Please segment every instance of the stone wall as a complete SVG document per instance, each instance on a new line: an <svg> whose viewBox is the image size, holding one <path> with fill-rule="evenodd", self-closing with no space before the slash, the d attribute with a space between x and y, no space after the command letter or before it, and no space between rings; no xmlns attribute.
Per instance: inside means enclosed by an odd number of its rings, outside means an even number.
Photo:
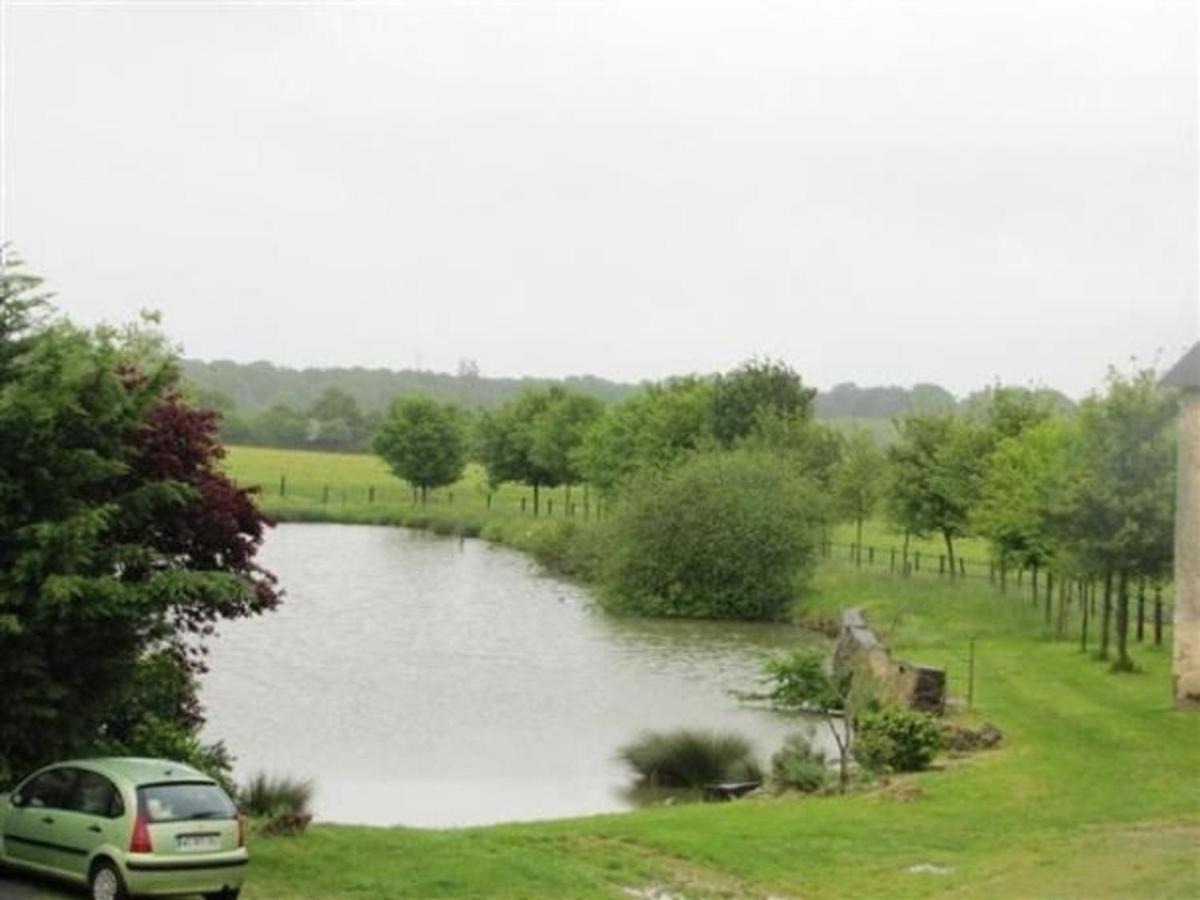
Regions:
<svg viewBox="0 0 1200 900"><path fill-rule="evenodd" d="M843 613L839 637L834 650L833 663L835 674L850 675L856 680L855 689L870 690L886 702L934 713L941 714L945 709L946 678L944 669L918 665L893 658L889 650L867 624L860 609L850 609ZM863 679L871 681L869 685L859 684Z"/></svg>
<svg viewBox="0 0 1200 900"><path fill-rule="evenodd" d="M1179 704L1200 706L1200 390L1191 389L1184 392L1181 398L1175 544L1175 574L1176 596L1174 619L1174 651L1173 672L1176 700Z"/></svg>

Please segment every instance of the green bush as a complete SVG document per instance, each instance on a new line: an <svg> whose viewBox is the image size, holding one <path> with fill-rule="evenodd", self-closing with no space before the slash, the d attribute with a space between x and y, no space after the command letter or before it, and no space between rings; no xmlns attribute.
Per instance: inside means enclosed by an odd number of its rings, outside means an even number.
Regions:
<svg viewBox="0 0 1200 900"><path fill-rule="evenodd" d="M927 714L900 708L888 708L863 714L857 725L854 753L860 764L870 770L917 771L927 768L941 747L941 734L937 722Z"/></svg>
<svg viewBox="0 0 1200 900"><path fill-rule="evenodd" d="M520 546L548 570L557 574L586 580L592 577L597 568L597 545L594 539L594 529L573 519L546 520L535 526L527 526L524 534L520 535Z"/></svg>
<svg viewBox="0 0 1200 900"><path fill-rule="evenodd" d="M813 748L807 735L800 733L793 733L786 737L783 747L772 756L771 763L771 773L772 781L778 788L789 788L808 793L820 791L829 783L829 770L824 753Z"/></svg>
<svg viewBox="0 0 1200 900"><path fill-rule="evenodd" d="M606 553L599 572L605 604L614 611L637 614L705 618L776 619L789 608L798 590L811 574L827 506L809 482L782 456L763 450L696 453L670 469L645 471L624 485L603 530Z"/></svg>
<svg viewBox="0 0 1200 900"><path fill-rule="evenodd" d="M307 816L311 814L311 802L316 788L311 780L294 778L287 776L271 776L261 772L254 775L238 793L239 805L242 812L254 817Z"/></svg>
<svg viewBox="0 0 1200 900"><path fill-rule="evenodd" d="M727 781L757 781L762 779L762 772L754 757L752 746L743 736L732 732L713 732L698 730L681 729L671 732L647 732L619 750L619 755L647 784L664 787L700 787L706 784Z"/></svg>

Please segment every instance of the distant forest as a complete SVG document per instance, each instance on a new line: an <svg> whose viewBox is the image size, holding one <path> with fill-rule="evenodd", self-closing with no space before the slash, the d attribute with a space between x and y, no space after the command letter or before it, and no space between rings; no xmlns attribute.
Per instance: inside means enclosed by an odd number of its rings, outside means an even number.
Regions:
<svg viewBox="0 0 1200 900"><path fill-rule="evenodd" d="M616 382L593 376L575 376L562 379L484 377L470 360L461 364L457 374L412 370L369 369L360 367L291 369L266 362L243 363L220 361L183 360L183 373L193 398L224 413L223 435L228 442L321 449L352 450L367 449L378 422L394 398L418 396L459 405L469 412L491 411L525 391L556 385L612 404L636 392L641 385ZM817 395L814 407L817 417L832 422L863 422L884 439L891 420L914 412L969 411L984 390L960 400L940 385L924 383L911 386L861 387L847 382ZM1061 406L1070 407L1072 402L1060 393L1047 390Z"/></svg>

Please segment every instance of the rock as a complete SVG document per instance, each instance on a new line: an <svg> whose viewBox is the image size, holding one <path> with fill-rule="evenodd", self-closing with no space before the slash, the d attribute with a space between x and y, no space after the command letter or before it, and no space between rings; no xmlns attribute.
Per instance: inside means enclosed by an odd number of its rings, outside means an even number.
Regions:
<svg viewBox="0 0 1200 900"><path fill-rule="evenodd" d="M951 873L953 871L952 867L929 863L923 863L910 866L905 870L912 874L926 874L943 875Z"/></svg>
<svg viewBox="0 0 1200 900"><path fill-rule="evenodd" d="M966 753L995 748L1003 741L1003 732L992 723L986 723L978 727L971 727L951 722L942 722L941 727L941 735L943 747L950 751Z"/></svg>

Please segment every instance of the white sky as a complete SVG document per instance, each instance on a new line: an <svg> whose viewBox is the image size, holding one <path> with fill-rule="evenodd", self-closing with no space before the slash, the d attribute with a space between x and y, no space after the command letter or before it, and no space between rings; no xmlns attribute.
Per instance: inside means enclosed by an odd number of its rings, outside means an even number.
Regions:
<svg viewBox="0 0 1200 900"><path fill-rule="evenodd" d="M473 356L487 375L591 373L624 380L726 368L757 352L784 357L816 385L938 382L960 393L992 381L1043 382L1077 394L1099 384L1107 364L1172 359L1197 337L1197 33L1192 2L1017 0L906 3L877 0L502 2L401 2L368 4L40 3L3 0L3 234L50 283L65 311L82 321L130 319L140 307L158 307L190 356L297 364L452 368Z"/></svg>

